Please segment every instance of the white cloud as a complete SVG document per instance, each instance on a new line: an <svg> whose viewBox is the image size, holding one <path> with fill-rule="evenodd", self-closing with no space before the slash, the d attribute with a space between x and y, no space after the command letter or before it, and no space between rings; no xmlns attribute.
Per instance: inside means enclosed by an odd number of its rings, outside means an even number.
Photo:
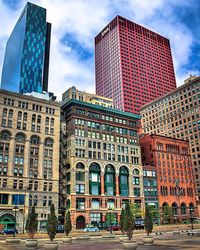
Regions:
<svg viewBox="0 0 200 250"><path fill-rule="evenodd" d="M189 63L191 52L191 46L194 40L192 34L185 24L180 21L178 16L174 11L175 6L183 5L182 1L164 0L156 0L152 1L146 0L115 0L113 1L107 0L36 0L31 1L47 9L47 21L52 22L52 32L50 64L49 90L55 93L61 100L61 94L68 88L74 85L83 90L94 92L94 58L82 60L77 49L71 46L67 41L63 42L63 38L67 35L71 37L80 45L85 49L90 50L93 54L94 50L94 38L115 15L121 15L135 22L145 26L169 38L171 43L172 50L176 74L177 82L182 83L185 76L188 72L181 70L184 65ZM0 1L0 5L1 27L5 27L0 29L0 71L6 41L19 16L26 1L24 0L20 2L20 7L15 11L8 8ZM193 72L197 71L191 68Z"/></svg>

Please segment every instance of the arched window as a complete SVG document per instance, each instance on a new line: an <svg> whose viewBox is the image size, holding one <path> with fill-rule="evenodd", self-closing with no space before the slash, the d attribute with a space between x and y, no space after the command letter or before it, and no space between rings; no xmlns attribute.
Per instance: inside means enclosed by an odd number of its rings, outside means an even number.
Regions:
<svg viewBox="0 0 200 250"><path fill-rule="evenodd" d="M32 136L31 137L31 144L35 144L38 145L40 141L40 138L38 136L34 135Z"/></svg>
<svg viewBox="0 0 200 250"><path fill-rule="evenodd" d="M49 117L46 117L45 124L46 125L48 126L49 124Z"/></svg>
<svg viewBox="0 0 200 250"><path fill-rule="evenodd" d="M23 118L24 121L27 121L28 114L25 112Z"/></svg>
<svg viewBox="0 0 200 250"><path fill-rule="evenodd" d="M128 196L129 194L129 188L128 181L129 173L127 167L123 166L121 168L120 166L119 177L119 182L120 188L119 186L120 195L124 196Z"/></svg>
<svg viewBox="0 0 200 250"><path fill-rule="evenodd" d="M20 110L18 113L18 120L22 120L22 112Z"/></svg>
<svg viewBox="0 0 200 250"><path fill-rule="evenodd" d="M34 199L33 205L36 206L37 206L38 200L37 194L36 196L35 194Z"/></svg>
<svg viewBox="0 0 200 250"><path fill-rule="evenodd" d="M11 133L7 131L2 131L1 134L1 138L2 140L6 140L7 141L11 139Z"/></svg>
<svg viewBox="0 0 200 250"><path fill-rule="evenodd" d="M139 175L139 170L135 168L133 171L133 175Z"/></svg>
<svg viewBox="0 0 200 250"><path fill-rule="evenodd" d="M172 203L172 211L173 215L177 215L178 213L178 207L176 203L174 203L176 202Z"/></svg>
<svg viewBox="0 0 200 250"><path fill-rule="evenodd" d="M43 196L43 206L46 206L47 204L47 197L45 196Z"/></svg>
<svg viewBox="0 0 200 250"><path fill-rule="evenodd" d="M89 167L89 176L90 176L89 180L90 194L95 195L99 195L101 194L100 183L100 168L99 164L95 163L92 163Z"/></svg>
<svg viewBox="0 0 200 250"><path fill-rule="evenodd" d="M11 119L13 116L13 110L11 108L9 111L9 116L7 116Z"/></svg>
<svg viewBox="0 0 200 250"><path fill-rule="evenodd" d="M115 168L110 164L108 164L105 169L104 180L104 187L105 193L106 195L110 195L112 196L116 194L115 186L116 188L115 181Z"/></svg>
<svg viewBox="0 0 200 250"><path fill-rule="evenodd" d="M79 162L76 164L76 169L84 169L85 168L83 163Z"/></svg>
<svg viewBox="0 0 200 250"><path fill-rule="evenodd" d="M41 121L41 115L38 115L37 119L37 123L39 123L40 125Z"/></svg>
<svg viewBox="0 0 200 250"><path fill-rule="evenodd" d="M34 113L32 116L32 123L35 123L36 121L36 115Z"/></svg>
<svg viewBox="0 0 200 250"><path fill-rule="evenodd" d="M7 109L5 107L3 110L3 117L7 117Z"/></svg>
<svg viewBox="0 0 200 250"><path fill-rule="evenodd" d="M18 133L16 136L16 141L19 142L25 142L25 135L21 133Z"/></svg>
<svg viewBox="0 0 200 250"><path fill-rule="evenodd" d="M45 141L45 146L48 147L53 147L53 139L49 138L46 138Z"/></svg>
<svg viewBox="0 0 200 250"><path fill-rule="evenodd" d="M186 204L185 203L181 203L181 214L186 214Z"/></svg>
<svg viewBox="0 0 200 250"><path fill-rule="evenodd" d="M51 120L50 125L53 126L54 126L54 118L51 118Z"/></svg>
<svg viewBox="0 0 200 250"><path fill-rule="evenodd" d="M48 206L50 206L52 202L52 198L53 197L49 196L48 201Z"/></svg>
<svg viewBox="0 0 200 250"><path fill-rule="evenodd" d="M136 167L133 171L133 175L135 175L137 176L133 176L133 185L140 185L140 182L139 171Z"/></svg>

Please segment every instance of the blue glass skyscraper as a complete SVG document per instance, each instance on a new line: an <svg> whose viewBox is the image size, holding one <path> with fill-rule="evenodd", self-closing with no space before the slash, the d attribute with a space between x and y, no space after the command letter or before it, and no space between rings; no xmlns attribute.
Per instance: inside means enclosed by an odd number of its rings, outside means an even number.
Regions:
<svg viewBox="0 0 200 250"><path fill-rule="evenodd" d="M25 7L12 32L7 42L3 66L1 82L1 88L7 90L19 93L36 92L48 91L48 82L49 60L50 41L51 29L51 24L46 22L46 9L45 9L34 4L28 2Z"/></svg>

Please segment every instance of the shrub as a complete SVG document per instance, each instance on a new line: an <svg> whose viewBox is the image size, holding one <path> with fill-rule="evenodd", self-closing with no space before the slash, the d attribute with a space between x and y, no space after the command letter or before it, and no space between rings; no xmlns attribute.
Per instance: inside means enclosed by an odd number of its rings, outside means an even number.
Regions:
<svg viewBox="0 0 200 250"><path fill-rule="evenodd" d="M120 229L123 234L124 234L124 214L125 212L123 208L122 209L120 217Z"/></svg>
<svg viewBox="0 0 200 250"><path fill-rule="evenodd" d="M64 228L66 235L67 236L68 236L72 229L71 218L69 209L66 214L65 227Z"/></svg>
<svg viewBox="0 0 200 250"><path fill-rule="evenodd" d="M150 233L152 233L153 227L153 222L150 211L149 206L146 206L145 213L144 225L147 235L149 236Z"/></svg>
<svg viewBox="0 0 200 250"><path fill-rule="evenodd" d="M34 237L34 235L37 231L38 223L37 214L35 212L35 207L33 207L35 206L31 207L29 212L28 217L27 219L25 228L28 233L29 236L32 240Z"/></svg>
<svg viewBox="0 0 200 250"><path fill-rule="evenodd" d="M124 223L123 228L126 233L127 233L127 238L128 236L129 240L131 240L133 233L134 228L135 230L135 223L133 214L130 208L130 205L128 204L126 204L124 215Z"/></svg>
<svg viewBox="0 0 200 250"><path fill-rule="evenodd" d="M56 228L57 230L57 218L55 214L55 211L54 204L51 204L50 207L50 214L48 214L47 227L47 232L50 240L51 240L52 242L55 237L57 232Z"/></svg>

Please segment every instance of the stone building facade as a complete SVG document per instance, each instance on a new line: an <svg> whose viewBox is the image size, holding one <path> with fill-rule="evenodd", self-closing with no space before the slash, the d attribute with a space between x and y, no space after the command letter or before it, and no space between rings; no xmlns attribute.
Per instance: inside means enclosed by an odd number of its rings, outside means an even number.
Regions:
<svg viewBox="0 0 200 250"><path fill-rule="evenodd" d="M158 196L159 207L162 214L165 207L168 206L172 208L173 220L176 221L188 220L190 217L190 213L192 210L197 217L195 193L194 180L192 172L192 166L190 154L189 149L189 145L188 141L157 135L151 134L145 134L141 136L140 141L142 156L142 161L143 165L147 165L152 167L152 169L156 169L157 180Z"/></svg>
<svg viewBox="0 0 200 250"><path fill-rule="evenodd" d="M106 220L106 216L109 212L113 213L116 222L120 220L120 214L122 208L126 202L136 203L143 208L143 181L138 132L138 128L140 116L106 107L104 106L78 100L71 100L62 104L64 120L62 126L63 142L61 150L61 165L60 176L61 174L60 206L70 208L72 219L73 228L84 228L86 224L95 224L101 227Z"/></svg>
<svg viewBox="0 0 200 250"><path fill-rule="evenodd" d="M59 103L54 102L1 90L0 93L0 120L1 124L0 131L0 224L7 228L12 227L15 220L14 216L13 207L16 206L18 207L16 214L17 226L20 232L24 230L25 223L30 206L35 206L39 221L39 228L42 229L46 222L50 204L54 202L56 209L56 214L58 210L58 193L59 171L59 147L60 125L60 107Z"/></svg>
<svg viewBox="0 0 200 250"><path fill-rule="evenodd" d="M175 90L145 105L141 109L142 123L142 127L143 133L158 134L180 139L188 140L190 145L190 149L193 169L193 174L195 182L196 197L199 204L200 204L200 77L192 76L186 80L184 84Z"/></svg>

